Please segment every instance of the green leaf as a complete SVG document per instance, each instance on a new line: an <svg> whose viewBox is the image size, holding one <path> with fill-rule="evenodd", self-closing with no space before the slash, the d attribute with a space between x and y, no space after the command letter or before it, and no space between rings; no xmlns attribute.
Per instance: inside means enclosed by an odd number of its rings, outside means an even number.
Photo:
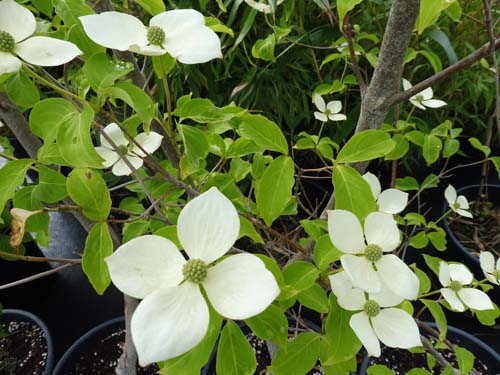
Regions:
<svg viewBox="0 0 500 375"><path fill-rule="evenodd" d="M418 181L414 178L410 176L406 176L408 177L401 178L397 178L396 181L396 188L400 190L406 191L417 190L419 189L419 185Z"/></svg>
<svg viewBox="0 0 500 375"><path fill-rule="evenodd" d="M190 119L198 123L205 124L207 123L227 121L236 116L235 110L240 111L237 107L228 107L220 108L215 106L212 101L208 99L196 98L188 101L174 111L174 115L178 116L181 120Z"/></svg>
<svg viewBox="0 0 500 375"><path fill-rule="evenodd" d="M314 247L313 258L316 265L321 271L325 271L332 263L340 259L343 253L334 247L328 234L324 234L317 240Z"/></svg>
<svg viewBox="0 0 500 375"><path fill-rule="evenodd" d="M387 367L383 365L371 365L371 366L367 368L367 374L370 375L395 375L394 372Z"/></svg>
<svg viewBox="0 0 500 375"><path fill-rule="evenodd" d="M442 69L442 64L439 56L424 46L425 50L418 51L418 53L424 56L432 67L435 73L439 73Z"/></svg>
<svg viewBox="0 0 500 375"><path fill-rule="evenodd" d="M476 138L475 137L471 137L470 139L469 137L469 143L475 148L483 153L486 158L490 155L491 151L490 147L484 145Z"/></svg>
<svg viewBox="0 0 500 375"><path fill-rule="evenodd" d="M320 271L311 263L303 261L298 261L293 263L288 264L283 270L283 275L286 286L287 284L287 289L284 291L282 291L282 295L286 293L286 297L282 296L285 298L290 298L296 296L300 292L309 288L314 284L320 273Z"/></svg>
<svg viewBox="0 0 500 375"><path fill-rule="evenodd" d="M288 144L283 134L278 125L265 117L258 115L245 114L241 119L238 129L239 134L244 138L251 140L259 146L267 150L279 152L283 154L288 154Z"/></svg>
<svg viewBox="0 0 500 375"><path fill-rule="evenodd" d="M213 348L219 335L222 323L222 317L209 305L210 317L208 330L202 341L192 349L183 355L176 357L164 362L159 363L160 370L158 374L167 375L193 375L201 373L201 369L208 361Z"/></svg>
<svg viewBox="0 0 500 375"><path fill-rule="evenodd" d="M433 245L438 251L442 251L446 250L447 241L445 232L442 228L438 228L436 231L428 232L428 237Z"/></svg>
<svg viewBox="0 0 500 375"><path fill-rule="evenodd" d="M92 88L97 94L101 95L104 88L110 87L114 85L115 81L125 76L134 69L132 63L118 61L116 62L111 61L106 53L98 53L89 58L85 63L82 70Z"/></svg>
<svg viewBox="0 0 500 375"><path fill-rule="evenodd" d="M420 10L419 15L416 22L416 27L418 34L422 34L425 29L435 23L441 13L442 9L442 5L440 0L422 0L420 4Z"/></svg>
<svg viewBox="0 0 500 375"><path fill-rule="evenodd" d="M246 219L241 216L239 217L240 221L240 233L239 231L238 239L244 236L245 236L251 239L256 243L264 244L264 242L261 236L255 229L252 223L248 220Z"/></svg>
<svg viewBox="0 0 500 375"><path fill-rule="evenodd" d="M346 14L351 11L354 7L362 2L362 0L337 0L337 8L339 20L339 26L342 31L343 27L343 21Z"/></svg>
<svg viewBox="0 0 500 375"><path fill-rule="evenodd" d="M499 174L500 177L500 157L496 156L492 157L489 158L489 159L493 164L496 170Z"/></svg>
<svg viewBox="0 0 500 375"><path fill-rule="evenodd" d="M384 156L389 153L394 149L396 143L392 140L388 134L380 130L367 130L362 132L358 133L351 137L338 153L336 161L338 163L351 163L370 160Z"/></svg>
<svg viewBox="0 0 500 375"><path fill-rule="evenodd" d="M395 143L395 147L392 151L385 155L385 159L388 160L395 160L400 159L404 156L406 155L409 150L409 142L403 135L399 134L395 134L392 139Z"/></svg>
<svg viewBox="0 0 500 375"><path fill-rule="evenodd" d="M489 326L493 326L496 324L496 320L500 315L500 310L497 305L493 302L494 309L484 310L478 311L480 310L474 310L474 312L477 318L481 324Z"/></svg>
<svg viewBox="0 0 500 375"><path fill-rule="evenodd" d="M357 365L356 357L354 355L351 359L341 362L329 365L328 366L323 363L323 360L327 361L328 360L321 357L322 365L323 370L325 375L351 375L356 373ZM323 347L327 347L327 342L323 339L321 343L322 346L320 350L322 353Z"/></svg>
<svg viewBox="0 0 500 375"><path fill-rule="evenodd" d="M230 320L228 320L221 333L217 352L216 365L216 370L217 374L227 374L250 375L254 374L257 366L255 354L251 346L237 324Z"/></svg>
<svg viewBox="0 0 500 375"><path fill-rule="evenodd" d="M68 36L68 40L76 44L84 53L83 57L87 58L96 53L104 52L105 48L93 42L84 31L81 22L77 17L94 14L92 8L86 5L83 0L52 0L53 5L57 14L63 20L65 25L71 29Z"/></svg>
<svg viewBox="0 0 500 375"><path fill-rule="evenodd" d="M110 274L104 259L113 253L113 244L109 232L108 225L105 221L94 225L89 233L85 243L85 247L82 259L82 267L90 282L98 294L102 295L109 285L111 281Z"/></svg>
<svg viewBox="0 0 500 375"><path fill-rule="evenodd" d="M431 282L429 278L426 273L421 270L414 264L412 264L411 267L414 271L419 280L419 294L424 294L430 291L431 287Z"/></svg>
<svg viewBox="0 0 500 375"><path fill-rule="evenodd" d="M200 160L205 159L209 152L209 146L208 141L206 135L203 131L199 129L194 126L184 125L180 125L179 127L181 135L185 148L184 153L192 162L196 162Z"/></svg>
<svg viewBox="0 0 500 375"><path fill-rule="evenodd" d="M405 375L432 375L432 373L422 368L414 368L406 373ZM435 357L430 356L433 358Z"/></svg>
<svg viewBox="0 0 500 375"><path fill-rule="evenodd" d="M469 374L472 369L474 365L474 358L475 360L474 354L473 354L468 350L464 348L457 345L454 346L454 351L456 355L457 360L460 372L462 375L466 375Z"/></svg>
<svg viewBox="0 0 500 375"><path fill-rule="evenodd" d="M0 169L0 212L3 210L8 200L13 198L17 187L23 184L28 168L35 162L31 159L17 159L19 160L10 161ZM5 223L0 215L0 224Z"/></svg>
<svg viewBox="0 0 500 375"><path fill-rule="evenodd" d="M329 298L330 311L327 317L324 328L325 332L324 340L326 342L321 349L321 361L323 365L328 366L335 364L344 362L354 357L361 347L361 343L350 326L349 322L354 312L345 310L338 305L335 295L331 292Z"/></svg>
<svg viewBox="0 0 500 375"><path fill-rule="evenodd" d="M295 183L294 174L294 164L292 159L287 156L280 156L273 160L265 170L261 178L258 182L255 193L257 208L261 217L264 219L265 223L269 226L282 214L292 197L292 189Z"/></svg>
<svg viewBox="0 0 500 375"><path fill-rule="evenodd" d="M276 38L273 32L264 39L258 39L255 43L252 48L252 56L259 59L266 61L275 61L274 51L276 43Z"/></svg>
<svg viewBox="0 0 500 375"><path fill-rule="evenodd" d="M83 107L81 112L77 111L72 116L67 118L64 122L60 123L56 136L57 144L62 158L71 166L81 168L87 167L98 168L103 168L101 158L97 153L93 145L90 133L90 128L94 117L94 113L89 104L84 103Z"/></svg>
<svg viewBox="0 0 500 375"><path fill-rule="evenodd" d="M66 186L66 177L60 173L52 169L46 167L40 164L38 168L39 176L39 182L33 191L34 197L41 201L49 203L55 203L65 198L68 194Z"/></svg>
<svg viewBox="0 0 500 375"><path fill-rule="evenodd" d="M428 308L436 323L440 332L439 336L439 340L442 341L446 338L447 330L447 322L446 317L442 309L441 305L437 302L433 300L421 299L420 301Z"/></svg>
<svg viewBox="0 0 500 375"><path fill-rule="evenodd" d="M263 340L268 340L281 347L287 344L288 340L288 321L285 315L281 310L281 309L274 305L270 305L265 311L253 317L246 319L245 323L249 326L256 336Z"/></svg>
<svg viewBox="0 0 500 375"><path fill-rule="evenodd" d="M147 232L150 228L150 222L146 220L136 220L131 222L125 223L123 226L122 232L123 236L122 237L122 244L129 241Z"/></svg>
<svg viewBox="0 0 500 375"><path fill-rule="evenodd" d="M416 249L420 249L424 248L428 245L429 241L429 240L428 236L426 232L422 231L411 237L408 245Z"/></svg>
<svg viewBox="0 0 500 375"><path fill-rule="evenodd" d="M440 153L442 149L442 143L440 139L436 136L427 134L424 139L423 152L423 156L429 166L438 160Z"/></svg>
<svg viewBox="0 0 500 375"><path fill-rule="evenodd" d="M69 175L67 179L67 189L71 198L82 208L85 216L94 221L104 221L108 217L111 206L111 200L109 192L105 182L101 176L94 170L83 168L85 169L74 169Z"/></svg>
<svg viewBox="0 0 500 375"><path fill-rule="evenodd" d="M55 140L58 129L61 124L71 120L73 117L78 115L78 111L71 102L61 98L50 98L37 103L30 112L29 121L29 126L33 133L44 140L45 144L50 143Z"/></svg>
<svg viewBox="0 0 500 375"><path fill-rule="evenodd" d="M7 93L10 99L16 104L22 108L25 109L33 107L40 99L39 91L30 78L24 73L24 72L20 71L11 77L6 81L5 86Z"/></svg>
<svg viewBox="0 0 500 375"><path fill-rule="evenodd" d="M317 284L313 284L311 287L299 293L297 297L299 302L306 307L310 309L318 312L323 314L328 312L329 308L328 302L328 298L325 291L321 286Z"/></svg>
<svg viewBox="0 0 500 375"><path fill-rule="evenodd" d="M269 369L270 372L274 375L306 374L310 370L313 368L317 361L319 356L321 336L317 333L311 332L301 333L296 337L286 346L280 349L276 354Z"/></svg>
<svg viewBox="0 0 500 375"><path fill-rule="evenodd" d="M206 15L205 20L205 25L211 29L212 30L216 32L228 34L232 38L234 38L234 33L232 29L225 25L219 20L213 17L207 17ZM224 5L222 1L221 0L217 0L218 4L223 6Z"/></svg>
<svg viewBox="0 0 500 375"><path fill-rule="evenodd" d="M136 0L137 3L145 10L150 14L154 16L165 11L166 10L164 2L161 0Z"/></svg>
<svg viewBox="0 0 500 375"><path fill-rule="evenodd" d="M452 156L458 152L460 147L460 141L456 139L446 139L444 145L443 152L443 156L444 158L448 158Z"/></svg>
<svg viewBox="0 0 500 375"><path fill-rule="evenodd" d="M334 168L333 175L333 180L335 199L335 208L347 210L355 214L362 223L368 214L376 210L377 208L370 186L362 176L354 169L346 165L338 165Z"/></svg>
<svg viewBox="0 0 500 375"><path fill-rule="evenodd" d="M442 259L425 254L423 254L424 259L427 265L436 276L439 276L439 264L442 260Z"/></svg>

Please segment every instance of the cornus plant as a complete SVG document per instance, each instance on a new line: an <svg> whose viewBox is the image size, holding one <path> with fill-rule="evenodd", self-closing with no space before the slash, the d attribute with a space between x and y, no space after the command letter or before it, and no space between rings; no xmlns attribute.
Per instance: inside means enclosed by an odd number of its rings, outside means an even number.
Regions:
<svg viewBox="0 0 500 375"><path fill-rule="evenodd" d="M340 113L343 104L339 101L331 101L326 104L322 96L316 94L313 98L314 103L318 111L313 112L316 119L323 122L327 122L328 120L335 121L342 121L348 119L345 115Z"/></svg>
<svg viewBox="0 0 500 375"><path fill-rule="evenodd" d="M473 274L462 264L457 264L453 263L449 264L447 262L441 261L439 265L439 279L444 288L440 289L442 295L454 310L463 311L467 308L474 310L489 310L494 308L492 303L487 294L477 289L469 287L473 280Z"/></svg>
<svg viewBox="0 0 500 375"><path fill-rule="evenodd" d="M480 265L484 274L488 281L496 285L500 285L500 257L497 260L495 264L495 258L492 253L487 251L480 252Z"/></svg>
<svg viewBox="0 0 500 375"><path fill-rule="evenodd" d="M112 173L117 176L130 175L132 171L123 159L125 159L136 169L140 168L143 164L143 159L146 155L145 152L152 153L160 147L163 136L155 132L151 131L149 134L143 133L138 134L131 143L126 137L123 132L116 123L112 123L103 128L103 132L111 139L115 146L111 145L106 138L102 134L100 137L101 146L95 148L98 154L104 159L103 166L107 168L112 167ZM113 147L118 147L118 151Z"/></svg>
<svg viewBox="0 0 500 375"><path fill-rule="evenodd" d="M222 57L220 41L217 35L205 25L205 21L202 14L192 9L184 9L164 12L152 17L148 28L136 17L127 14L116 12L106 12L99 14L80 17L85 31L92 40L105 47L125 51L130 51L145 55L156 56L168 53L182 63L187 64L203 63L213 59Z"/></svg>
<svg viewBox="0 0 500 375"><path fill-rule="evenodd" d="M437 99L433 99L433 91L431 87L428 88L411 97L409 100L414 106L425 111L426 107L433 108L439 108L445 106L446 102ZM403 78L403 86L404 90L408 90L413 87L411 83L407 80Z"/></svg>
<svg viewBox="0 0 500 375"><path fill-rule="evenodd" d="M400 213L404 210L408 202L408 193L393 188L387 189L381 192L381 186L379 181L377 177L371 173L369 171L362 176L369 184L373 194L378 206L378 211L384 213L391 214L391 215Z"/></svg>
<svg viewBox="0 0 500 375"><path fill-rule="evenodd" d="M383 288L377 293L367 293L361 289L353 287L350 279L346 272L341 272L334 275L329 276L332 292L336 295L339 305L346 310L358 312L350 317L349 324L366 349L369 355L378 357L381 353L379 340L387 346L391 347L408 349L422 345L420 338L419 330L415 321L410 314L401 309L392 307L401 303L403 298L394 294L387 288Z"/></svg>
<svg viewBox="0 0 500 375"><path fill-rule="evenodd" d="M328 212L328 231L333 245L344 254L340 258L343 268L354 286L370 293L378 293L385 288L389 288L392 292L405 299L414 299L418 296L419 281L413 272L400 258L393 254L384 254L395 250L400 242L400 234L396 223L392 216L383 213L373 212L366 217L363 230L360 222L354 214L345 210L333 210Z"/></svg>
<svg viewBox="0 0 500 375"><path fill-rule="evenodd" d="M22 66L22 61L16 56L18 56L27 63L40 66L56 66L64 64L72 60L83 52L76 45L70 42L49 37L43 36L33 36L36 28L36 20L32 13L27 9L21 5L17 4L15 0L2 0L0 3L0 75L19 71Z"/></svg>
<svg viewBox="0 0 500 375"><path fill-rule="evenodd" d="M469 204L465 196L462 195L458 196L456 190L452 185L448 185L448 186L445 190L445 198L449 205L452 211L460 215L465 217L472 218L473 216L469 211Z"/></svg>
<svg viewBox="0 0 500 375"><path fill-rule="evenodd" d="M151 363L165 360L181 355L196 346L205 336L209 325L209 310L203 294L203 290L214 309L223 316L230 319L246 319L263 312L279 294L279 288L274 277L259 258L251 254L231 255L214 264L216 260L229 251L238 237L240 226L237 211L229 200L214 187L187 203L180 213L177 224L177 233L179 240L189 257L187 261L171 241L158 236L140 236L126 243L117 249L114 254L106 259L113 282L122 291L128 295L142 299L132 318L131 328L134 344L138 352L140 364L144 366Z"/></svg>

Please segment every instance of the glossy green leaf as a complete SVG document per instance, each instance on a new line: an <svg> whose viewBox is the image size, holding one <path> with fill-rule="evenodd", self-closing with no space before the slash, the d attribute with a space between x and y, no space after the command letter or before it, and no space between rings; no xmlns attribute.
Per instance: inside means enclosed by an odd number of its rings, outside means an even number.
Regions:
<svg viewBox="0 0 500 375"><path fill-rule="evenodd" d="M235 116L235 112L242 111L236 107L228 107L220 108L215 106L210 99L196 98L188 101L174 111L174 115L178 116L181 120L190 119L198 123L206 124L207 123L227 121Z"/></svg>
<svg viewBox="0 0 500 375"><path fill-rule="evenodd" d="M325 271L332 263L339 260L343 253L334 247L328 234L325 234L320 237L317 240L314 247L313 258L316 265L321 271Z"/></svg>
<svg viewBox="0 0 500 375"><path fill-rule="evenodd" d="M252 56L259 59L266 61L275 61L274 51L276 43L276 38L273 33L268 35L265 39L258 39L255 43L252 48Z"/></svg>
<svg viewBox="0 0 500 375"><path fill-rule="evenodd" d="M353 9L356 5L360 4L363 0L337 0L337 9L339 20L339 26L342 31L343 26L343 22L345 15Z"/></svg>
<svg viewBox="0 0 500 375"><path fill-rule="evenodd" d="M251 140L259 146L267 150L279 152L283 154L288 154L288 144L283 134L278 125L265 117L258 115L253 115L247 114L242 117L238 129L239 134L244 138Z"/></svg>
<svg viewBox="0 0 500 375"><path fill-rule="evenodd" d="M42 165L39 165L38 170L39 174L38 179L39 179L38 184L33 191L34 197L41 201L49 203L55 203L65 198L68 194L66 186L66 177L60 173L52 169L46 167Z"/></svg>
<svg viewBox="0 0 500 375"><path fill-rule="evenodd" d="M70 196L83 210L84 215L90 219L96 221L105 221L109 214L111 206L111 200L109 192L105 182L101 176L96 171L89 169L83 168L81 169L74 169L69 175L67 179L67 189Z"/></svg>
<svg viewBox="0 0 500 375"><path fill-rule="evenodd" d="M419 280L419 294L424 294L430 291L431 287L431 282L429 278L425 272L421 270L414 264L412 264L411 267L414 271Z"/></svg>
<svg viewBox="0 0 500 375"><path fill-rule="evenodd" d="M89 58L85 63L82 70L90 85L96 93L101 94L103 89L114 85L115 81L125 76L134 69L132 63L118 61L114 62L110 59L106 53L98 53Z"/></svg>
<svg viewBox="0 0 500 375"><path fill-rule="evenodd" d="M255 334L258 337L263 340L268 340L279 346L283 346L287 344L288 340L288 321L283 311L275 305L270 305L265 311L253 317L246 319L245 322Z"/></svg>
<svg viewBox="0 0 500 375"><path fill-rule="evenodd" d="M428 27L434 24L437 20L443 8L442 5L441 0L421 0L420 4L420 8L419 15L416 22L416 27L418 34L422 34L423 31Z"/></svg>
<svg viewBox="0 0 500 375"><path fill-rule="evenodd" d="M165 11L166 10L164 2L161 0L136 0L137 4L138 4L145 10L150 14L154 16Z"/></svg>
<svg viewBox="0 0 500 375"><path fill-rule="evenodd" d="M338 165L334 168L333 175L333 180L335 199L335 208L347 210L355 214L362 223L364 220L369 213L376 211L377 207L370 186L362 176L354 169L346 165Z"/></svg>
<svg viewBox="0 0 500 375"><path fill-rule="evenodd" d="M298 300L301 304L310 309L318 312L322 314L327 313L329 309L328 298L325 291L321 286L317 284L313 284L309 289L304 290L297 295Z"/></svg>
<svg viewBox="0 0 500 375"><path fill-rule="evenodd" d="M33 133L44 140L46 144L55 140L59 126L63 123L71 120L71 118L78 115L78 111L72 103L62 98L49 98L37 103L30 112L29 121L29 126Z"/></svg>
<svg viewBox="0 0 500 375"><path fill-rule="evenodd" d="M484 145L476 138L475 137L471 137L470 139L469 137L469 143L475 148L483 153L486 158L490 155L491 151L490 147Z"/></svg>
<svg viewBox="0 0 500 375"><path fill-rule="evenodd" d="M209 148L208 141L206 135L203 131L199 129L194 126L184 125L179 126L182 139L185 147L184 154L192 161L197 161L203 159L207 156L209 152Z"/></svg>
<svg viewBox="0 0 500 375"><path fill-rule="evenodd" d="M456 344L453 348L456 355L458 365L461 375L468 375L472 369L474 365L475 355L466 349L457 345Z"/></svg>
<svg viewBox="0 0 500 375"><path fill-rule="evenodd" d="M400 134L395 134L392 139L395 143L395 146L392 151L385 155L385 159L388 160L395 160L400 159L406 155L409 150L409 142L404 136Z"/></svg>
<svg viewBox="0 0 500 375"><path fill-rule="evenodd" d="M299 261L288 264L283 270L283 274L284 280L287 286L287 290L283 291L283 295L286 291L286 298L290 298L296 296L300 292L309 288L313 285L318 277L319 277L320 271L311 263L303 261Z"/></svg>
<svg viewBox="0 0 500 375"><path fill-rule="evenodd" d="M269 227L284 211L292 197L292 189L295 183L294 174L294 164L292 158L285 156L280 156L269 164L261 178L258 182L255 193L257 207L260 215Z"/></svg>
<svg viewBox="0 0 500 375"><path fill-rule="evenodd" d="M388 134L380 130L366 130L352 136L339 152L336 159L336 163L351 163L370 160L384 156L393 150L396 143L392 140Z"/></svg>
<svg viewBox="0 0 500 375"><path fill-rule="evenodd" d="M35 162L31 159L17 159L19 160L10 161L6 164L0 169L0 212L3 211L6 204L9 199L13 198L17 187L23 184L28 168ZM0 224L4 222L0 215Z"/></svg>
<svg viewBox="0 0 500 375"><path fill-rule="evenodd" d="M230 320L228 320L221 333L217 352L216 365L217 374L227 374L250 375L254 374L257 366L255 354L251 346L243 333L236 323Z"/></svg>
<svg viewBox="0 0 500 375"><path fill-rule="evenodd" d="M33 107L40 99L39 91L35 85L29 77L23 72L19 71L7 80L5 84L6 91L10 99L16 104L23 109L27 109Z"/></svg>
<svg viewBox="0 0 500 375"><path fill-rule="evenodd" d="M422 152L428 166L432 164L438 160L440 153L442 149L442 143L440 139L436 136L429 134L425 135L423 148Z"/></svg>
<svg viewBox="0 0 500 375"><path fill-rule="evenodd" d="M387 367L383 365L372 365L367 368L367 374L370 375L395 375L394 372Z"/></svg>
<svg viewBox="0 0 500 375"><path fill-rule="evenodd" d="M301 333L298 335L287 345L279 350L273 360L269 370L273 375L305 374L314 367L318 359L320 350L320 341L321 337L318 333L312 332L305 333Z"/></svg>
<svg viewBox="0 0 500 375"><path fill-rule="evenodd" d="M424 299L419 300L428 308L436 323L438 327L439 331L439 340L442 341L446 338L447 330L447 322L446 317L442 309L441 305L437 302L433 300Z"/></svg>
<svg viewBox="0 0 500 375"><path fill-rule="evenodd" d="M111 281L110 274L104 259L113 253L113 244L109 232L108 225L105 221L94 225L89 233L85 243L85 247L82 259L82 267L90 282L98 294L102 295L109 285Z"/></svg>

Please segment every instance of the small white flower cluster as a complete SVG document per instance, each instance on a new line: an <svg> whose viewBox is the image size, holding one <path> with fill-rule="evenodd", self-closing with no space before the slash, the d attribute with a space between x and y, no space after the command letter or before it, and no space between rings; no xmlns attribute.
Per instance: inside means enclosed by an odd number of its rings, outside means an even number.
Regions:
<svg viewBox="0 0 500 375"><path fill-rule="evenodd" d="M330 101L327 105L324 100L320 95L317 94L312 98L318 111L313 112L316 119L323 122L327 122L328 120L335 121L342 121L348 119L344 114L340 114L342 107L342 103L339 101Z"/></svg>
<svg viewBox="0 0 500 375"><path fill-rule="evenodd" d="M410 268L397 256L389 253L395 250L400 242L400 233L393 215L402 211L407 206L408 194L395 189L388 189L382 192L379 180L371 172L362 176L368 182L377 201L379 211L370 213L366 218L363 226L356 216L349 211L337 209L328 212L328 229L331 241L338 250L344 253L340 258L344 271L329 276L333 293L337 296L339 305L345 309L358 312L351 317L349 324L370 355L379 356L381 352L379 340L388 346L406 349L421 345L418 327L412 316L402 309L395 307L406 299L413 300L417 298L419 290L419 280Z"/></svg>
<svg viewBox="0 0 500 375"><path fill-rule="evenodd" d="M36 25L36 21L34 15L27 9L20 5L14 0L2 0L0 3L0 75L19 71L22 66L22 62L17 56L28 63L39 66L56 66L64 64L70 61L82 53L78 47L70 42L54 38L42 36L31 36L35 33Z"/></svg>
<svg viewBox="0 0 500 375"><path fill-rule="evenodd" d="M217 188L213 187L186 204L178 217L177 232L179 240L188 256L188 261L170 240L156 235L146 235L138 237L122 245L106 260L113 283L125 294L142 300L131 318L131 334L142 366L176 357L194 348L206 335L209 325L209 311L207 302L202 292L203 288L210 303L217 312L226 318L241 320L257 315L266 309L281 292L273 275L265 266L262 260L254 255L246 253L228 256L217 262L232 247L239 235L240 223L236 208Z"/></svg>
<svg viewBox="0 0 500 375"><path fill-rule="evenodd" d="M469 211L469 204L467 200L464 195L457 196L457 193L455 189L451 184L445 190L445 198L449 205L452 211L460 215L468 218L472 218L473 216Z"/></svg>
<svg viewBox="0 0 500 375"><path fill-rule="evenodd" d="M432 108L439 108L443 106L447 105L447 103L441 100L433 99L433 91L431 87L429 87L411 97L409 100L414 106L423 110L427 107ZM404 90L408 90L413 87L411 83L407 80L403 78L402 82Z"/></svg>

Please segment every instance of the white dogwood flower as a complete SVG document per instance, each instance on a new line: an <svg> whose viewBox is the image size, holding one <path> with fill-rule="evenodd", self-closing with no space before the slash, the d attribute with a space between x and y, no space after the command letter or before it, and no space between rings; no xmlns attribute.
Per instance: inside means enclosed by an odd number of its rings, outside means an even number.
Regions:
<svg viewBox="0 0 500 375"><path fill-rule="evenodd" d="M394 293L401 297L412 300L417 297L419 289L419 280L410 268L399 258L393 254L383 254L395 250L400 242L400 234L393 216L378 212L373 212L366 217L364 225L364 235L361 224L356 216L349 211L336 209L328 211L328 230L331 241L337 249L345 254L341 256L341 264L355 287L360 288L370 293L379 293L384 284Z"/></svg>
<svg viewBox="0 0 500 375"><path fill-rule="evenodd" d="M452 309L460 312L464 311L467 307L476 310L488 310L494 308L490 299L487 294L477 289L465 287L473 282L473 274L462 264L449 264L441 260L439 270L439 279L444 288L440 289L442 295L450 305Z"/></svg>
<svg viewBox="0 0 500 375"><path fill-rule="evenodd" d="M379 340L389 347L407 349L422 345L417 324L410 314L401 309L392 307L402 302L403 298L396 295L386 288L375 294L370 293L367 299L365 291L353 286L345 271L329 276L332 291L337 297L337 301L342 308L351 311L360 311L351 317L349 324L366 349L369 355L378 357L381 353Z"/></svg>
<svg viewBox="0 0 500 375"><path fill-rule="evenodd" d="M377 202L378 206L378 211L381 212L393 215L393 214L397 214L404 210L408 202L408 193L393 188L387 189L381 192L381 185L377 177L371 173L367 171L363 176L370 186L374 197Z"/></svg>
<svg viewBox="0 0 500 375"><path fill-rule="evenodd" d="M244 0L249 6L259 11L267 14L272 13L273 10L271 6L268 1L264 0L265 1L251 0ZM284 0L278 0L275 2L275 6L277 6L284 2Z"/></svg>
<svg viewBox="0 0 500 375"><path fill-rule="evenodd" d="M447 105L447 103L441 100L436 99L432 99L433 97L433 91L431 87L429 87L413 96L409 99L412 104L417 107L423 110L427 107L432 108L438 108ZM405 91L411 89L412 85L409 81L403 78L403 87Z"/></svg>
<svg viewBox="0 0 500 375"><path fill-rule="evenodd" d="M483 272L488 281L494 284L500 285L500 256L497 260L495 266L495 262L494 255L490 252L484 251L480 253L480 264Z"/></svg>
<svg viewBox="0 0 500 375"><path fill-rule="evenodd" d="M200 287L202 287L215 310L226 318L239 320L251 317L264 311L280 293L276 280L257 256L245 253L229 256L217 263L213 263L230 249L238 237L240 225L238 214L233 204L217 188L213 187L187 203L180 213L177 224L178 239L189 257L187 261L171 241L157 235L147 235L136 238L120 246L112 256L106 258L112 281L125 294L142 299L131 319L131 334L142 366L178 356L190 350L204 338L209 325L209 310Z"/></svg>
<svg viewBox="0 0 500 375"><path fill-rule="evenodd" d="M123 51L130 51L145 55L162 55L168 53L182 63L187 64L203 63L213 59L222 57L220 40L215 32L205 25L205 21L202 14L192 9L178 9L164 12L151 18L148 28L137 18L127 14L113 11L79 17L88 36L95 42L105 47Z"/></svg>
<svg viewBox="0 0 500 375"><path fill-rule="evenodd" d="M316 119L323 122L327 122L328 120L337 121L341 121L346 120L346 115L338 113L342 110L342 103L339 101L330 101L327 105L324 100L320 95L317 94L312 98L318 111L313 112Z"/></svg>
<svg viewBox="0 0 500 375"><path fill-rule="evenodd" d="M15 0L2 0L0 3L0 75L19 71L22 65L22 61L17 56L30 64L41 66L55 66L64 64L70 61L82 53L78 47L70 42L49 37L41 36L32 36L36 28L36 21L34 15L27 9L20 5Z"/></svg>
<svg viewBox="0 0 500 375"><path fill-rule="evenodd" d="M125 136L121 129L116 123L110 123L103 130L109 137L119 148L121 152L135 169L140 168L143 164L143 159L146 155L135 143L131 143ZM101 135L100 138L101 146L95 148L96 152L104 159L103 166L106 168L113 166L112 173L117 176L130 175L132 171L109 142ZM150 134L142 133L138 134L134 139L142 148L150 154L157 150L160 147L163 136L150 130Z"/></svg>
<svg viewBox="0 0 500 375"><path fill-rule="evenodd" d="M444 194L447 201L451 209L458 214L465 217L472 218L472 214L468 211L469 208L469 204L465 196L461 195L457 197L457 193L455 189L451 184L445 190Z"/></svg>

